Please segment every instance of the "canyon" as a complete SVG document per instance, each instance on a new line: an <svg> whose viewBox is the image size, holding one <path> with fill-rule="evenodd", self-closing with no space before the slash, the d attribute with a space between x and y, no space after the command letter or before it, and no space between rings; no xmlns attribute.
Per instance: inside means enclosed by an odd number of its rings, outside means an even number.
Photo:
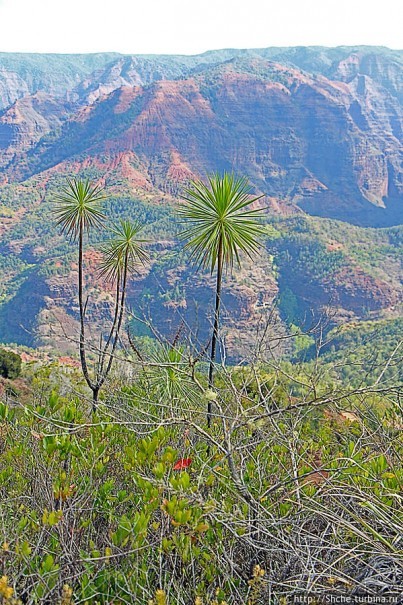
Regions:
<svg viewBox="0 0 403 605"><path fill-rule="evenodd" d="M263 310L274 308L280 332L292 322L302 326L311 308L321 312L331 307L336 322L397 317L401 302L401 226L403 214L402 75L403 52L380 48L363 47L299 48L211 51L200 56L44 55L0 54L0 229L1 239L0 340L33 346L60 343L63 339L61 325L76 325L74 250L59 236L52 217L52 198L72 174L101 182L109 195L105 210L112 221L123 215L137 217L147 223L152 263L133 278L129 299L134 313L157 317L156 329L169 334L183 321L204 340L208 331L212 284L210 276L196 274L179 249L175 209L190 181L216 171L232 171L247 176L254 193L264 195L269 236L256 263L244 262L242 270L228 276L225 297L229 348L242 350L250 339L250 327L262 321ZM94 236L87 245L92 258L89 284L95 321L102 322L108 315L108 293L94 272L101 236Z"/></svg>

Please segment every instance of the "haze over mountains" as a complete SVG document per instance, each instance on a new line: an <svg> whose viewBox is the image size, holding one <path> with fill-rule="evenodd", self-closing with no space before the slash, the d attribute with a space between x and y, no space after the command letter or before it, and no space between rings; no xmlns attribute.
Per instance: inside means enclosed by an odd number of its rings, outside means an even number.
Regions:
<svg viewBox="0 0 403 605"><path fill-rule="evenodd" d="M62 291L69 275L38 278L53 238L48 203L52 193L72 172L103 180L114 200L110 210L112 216L139 211L153 224L164 253L174 245L173 204L190 180L214 171L232 170L248 176L255 191L265 195L273 218L281 223L275 248L262 255L258 276L250 269L245 285L232 285L233 305L246 322L261 301L271 301L287 287L302 308L332 302L345 313L362 318L363 310L394 313L401 297L398 248L403 213L402 74L403 52L371 47L297 48L213 51L197 56L54 55L0 54L0 197L3 265L3 318L8 317L9 327L0 329L0 339L25 341L14 317L15 305L7 307L27 280L34 279L39 304L28 310L32 329L37 330L40 315L55 297L51 282L59 281L60 307L74 316L73 292ZM190 318L192 310L182 290L167 300L158 297L149 275L159 271L166 292L180 288L180 263L171 262L168 278L162 263L154 263L150 274L137 281L137 296L146 286L156 309L186 308ZM325 267L330 255L332 272L309 277L308 261L301 262L301 251L314 241L319 249L308 254ZM297 273L280 259L285 250L293 257ZM342 221L346 225L305 218L303 214ZM309 293L301 291L308 277L312 282ZM270 258L275 251L278 265L273 267Z"/></svg>

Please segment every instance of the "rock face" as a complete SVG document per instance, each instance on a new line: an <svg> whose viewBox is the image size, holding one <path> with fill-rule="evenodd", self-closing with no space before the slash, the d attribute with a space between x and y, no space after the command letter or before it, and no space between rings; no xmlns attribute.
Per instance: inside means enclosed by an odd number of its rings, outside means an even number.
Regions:
<svg viewBox="0 0 403 605"><path fill-rule="evenodd" d="M6 69L0 65L0 108L4 108L9 106L16 100L31 93L31 91L26 81L17 73Z"/></svg>
<svg viewBox="0 0 403 605"><path fill-rule="evenodd" d="M84 78L101 68L118 57L116 53L109 53L82 55L73 55L5 53L0 53L0 110L6 108L19 99L27 95L43 92L59 97L67 97L70 91L81 83Z"/></svg>
<svg viewBox="0 0 403 605"><path fill-rule="evenodd" d="M15 101L9 108L0 113L0 153L0 167L5 168L12 162L15 157L17 162L19 156L34 146L46 134L60 126L70 108L68 104L52 97L46 93L39 92Z"/></svg>
<svg viewBox="0 0 403 605"><path fill-rule="evenodd" d="M83 157L118 165L117 159L130 155L138 173L135 180L151 183L160 190L175 195L190 178L217 170L234 170L247 175L258 190L277 199L292 202L311 214L351 221L357 224L381 226L400 223L403 217L402 190L402 55L374 50L347 52L335 61L330 50L327 63L320 57L312 60L312 74L290 65L292 60L307 67L308 59L290 51L277 54L283 63L267 59L268 49L223 61L211 62L213 55L189 58L170 58L119 57L85 77L62 95L70 102L37 93L14 102L0 117L1 165L11 179L21 180L72 159L82 161ZM32 83L27 79L18 89L23 94ZM18 93L14 87L7 98ZM8 81L0 78L4 90Z"/></svg>

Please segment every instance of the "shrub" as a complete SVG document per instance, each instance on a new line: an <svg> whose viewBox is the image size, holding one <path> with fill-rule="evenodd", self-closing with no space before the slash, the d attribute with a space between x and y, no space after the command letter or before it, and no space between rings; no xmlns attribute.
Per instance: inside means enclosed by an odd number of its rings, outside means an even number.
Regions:
<svg viewBox="0 0 403 605"><path fill-rule="evenodd" d="M13 380L19 376L21 372L21 357L17 354L13 352L4 349L0 349L0 375L5 378Z"/></svg>

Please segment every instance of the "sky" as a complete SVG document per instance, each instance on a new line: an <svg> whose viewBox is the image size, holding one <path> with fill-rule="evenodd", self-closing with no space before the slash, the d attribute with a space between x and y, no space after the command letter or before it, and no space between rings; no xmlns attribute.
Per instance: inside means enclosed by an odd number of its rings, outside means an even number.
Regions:
<svg viewBox="0 0 403 605"><path fill-rule="evenodd" d="M0 52L34 52L79 53L112 51L127 54L147 53L194 54L213 49L232 48L258 48L272 46L317 45L329 46L348 45L380 45L398 49L403 49L403 37L399 12L401 0L184 0L0 0Z"/></svg>

